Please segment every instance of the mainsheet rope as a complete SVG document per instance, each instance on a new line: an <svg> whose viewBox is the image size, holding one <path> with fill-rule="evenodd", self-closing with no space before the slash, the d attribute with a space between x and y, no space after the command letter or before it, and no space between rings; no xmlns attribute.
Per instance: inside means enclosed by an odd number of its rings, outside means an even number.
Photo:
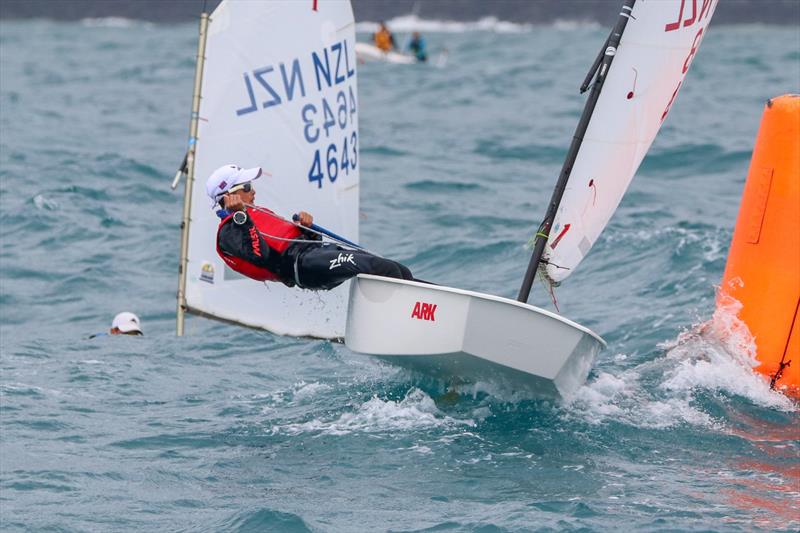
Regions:
<svg viewBox="0 0 800 533"><path fill-rule="evenodd" d="M291 224L305 231L318 235L322 238L326 238L347 249L351 249L363 251L382 258L379 254L374 253L361 246L354 245L331 236L331 235L315 230L293 221L287 219L273 212L255 205L244 203L245 206L277 219ZM300 239L296 238L292 239L275 236L258 230L262 236L277 240L304 243L319 243L319 240Z"/></svg>

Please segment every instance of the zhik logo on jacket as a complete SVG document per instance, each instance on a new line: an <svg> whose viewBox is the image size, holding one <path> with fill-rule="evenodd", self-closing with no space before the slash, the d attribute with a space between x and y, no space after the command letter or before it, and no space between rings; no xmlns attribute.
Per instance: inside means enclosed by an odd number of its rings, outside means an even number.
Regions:
<svg viewBox="0 0 800 533"><path fill-rule="evenodd" d="M341 266L346 263L350 263L355 266L356 266L352 253L348 254L339 253L336 259L330 260L330 265L329 270L332 270Z"/></svg>

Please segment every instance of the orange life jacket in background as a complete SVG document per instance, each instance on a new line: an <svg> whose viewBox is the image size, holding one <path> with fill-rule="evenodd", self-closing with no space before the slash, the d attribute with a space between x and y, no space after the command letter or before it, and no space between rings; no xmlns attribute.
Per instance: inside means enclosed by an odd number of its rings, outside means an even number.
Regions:
<svg viewBox="0 0 800 533"><path fill-rule="evenodd" d="M273 254L275 267L274 271L254 264L244 259L225 254L219 247L219 232L223 226L231 220L233 214L228 215L219 223L217 237L217 253L230 268L252 279L259 281L283 281L279 274L280 256L291 245L291 240L299 237L302 233L295 225L274 216L272 211L262 208L258 210L248 208L246 211L253 223L252 231L256 232L253 236L254 242L258 242L259 232L269 248L269 254Z"/></svg>
<svg viewBox="0 0 800 533"><path fill-rule="evenodd" d="M385 52L391 51L392 47L392 37L390 32L386 29L382 29L374 34L374 43L377 47Z"/></svg>

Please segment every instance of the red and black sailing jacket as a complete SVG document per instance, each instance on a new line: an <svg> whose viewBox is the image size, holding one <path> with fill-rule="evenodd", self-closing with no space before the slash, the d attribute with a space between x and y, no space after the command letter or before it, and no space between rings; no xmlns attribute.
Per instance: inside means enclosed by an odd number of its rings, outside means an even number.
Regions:
<svg viewBox="0 0 800 533"><path fill-rule="evenodd" d="M260 281L278 281L293 285L292 275L282 274L282 253L292 244L292 240L302 235L301 230L293 224L279 218L270 211L262 208L258 210L247 208L247 220L241 224L234 223L233 213L226 215L219 225L217 235L217 253L230 268L250 278Z"/></svg>

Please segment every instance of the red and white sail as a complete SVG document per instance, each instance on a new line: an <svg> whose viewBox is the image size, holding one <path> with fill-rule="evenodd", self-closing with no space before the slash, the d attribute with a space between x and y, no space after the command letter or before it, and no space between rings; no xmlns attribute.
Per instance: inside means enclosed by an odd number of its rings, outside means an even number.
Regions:
<svg viewBox="0 0 800 533"><path fill-rule="evenodd" d="M634 6L590 121L561 202L543 256L547 263L546 271L551 280L558 282L570 275L590 250L611 218L676 99L690 66L707 31L718 0L638 0Z"/></svg>

